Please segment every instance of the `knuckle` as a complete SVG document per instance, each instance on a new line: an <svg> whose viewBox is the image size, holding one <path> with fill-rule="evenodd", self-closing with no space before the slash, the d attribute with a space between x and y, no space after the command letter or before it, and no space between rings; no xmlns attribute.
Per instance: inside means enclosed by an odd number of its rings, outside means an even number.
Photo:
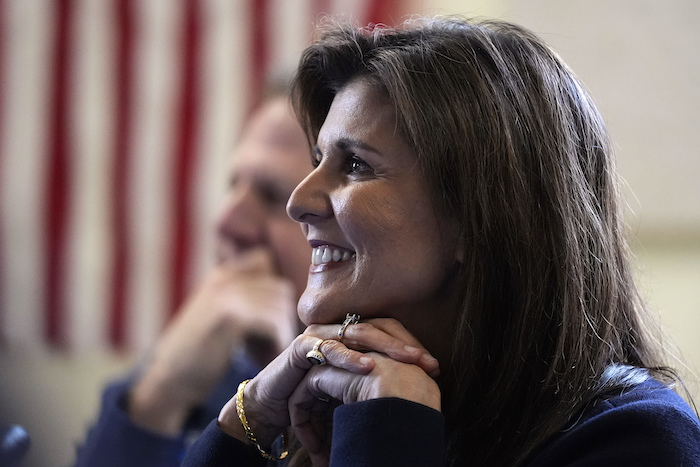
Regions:
<svg viewBox="0 0 700 467"><path fill-rule="evenodd" d="M401 328L403 327L399 321L393 318L385 318L384 321L385 326L392 328Z"/></svg>
<svg viewBox="0 0 700 467"><path fill-rule="evenodd" d="M292 343L292 347L293 346L300 349L303 348L306 344L306 339L309 337L302 334L298 334L294 339Z"/></svg>
<svg viewBox="0 0 700 467"><path fill-rule="evenodd" d="M326 339L323 343L322 348L324 352L333 352L338 353L341 349L342 348L340 347L345 348L341 343L335 340L330 339Z"/></svg>
<svg viewBox="0 0 700 467"><path fill-rule="evenodd" d="M360 322L350 326L349 325L345 332L350 331L355 335L363 335L367 333L370 329L374 327L374 326L368 323L364 322Z"/></svg>
<svg viewBox="0 0 700 467"><path fill-rule="evenodd" d="M353 350L346 347L342 345L338 346L336 346L337 348L333 350L337 353L337 355L338 359L342 361L347 361L351 360L353 356L356 351Z"/></svg>
<svg viewBox="0 0 700 467"><path fill-rule="evenodd" d="M385 331L391 330L395 330L402 327L402 325L396 319L392 318L379 318L377 321L377 327Z"/></svg>
<svg viewBox="0 0 700 467"><path fill-rule="evenodd" d="M312 367L308 373L307 384L309 388L313 391L321 392L320 387L322 380L322 374L320 371L320 367Z"/></svg>

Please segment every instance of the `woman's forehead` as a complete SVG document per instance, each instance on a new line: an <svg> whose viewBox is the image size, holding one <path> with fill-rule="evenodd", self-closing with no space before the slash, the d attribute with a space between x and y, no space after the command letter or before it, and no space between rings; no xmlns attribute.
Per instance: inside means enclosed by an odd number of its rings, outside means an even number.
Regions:
<svg viewBox="0 0 700 467"><path fill-rule="evenodd" d="M319 139L329 139L362 140L366 138L375 138L381 135L392 135L397 127L397 122L395 108L386 94L381 89L362 80L355 80L347 84L336 94L319 134Z"/></svg>

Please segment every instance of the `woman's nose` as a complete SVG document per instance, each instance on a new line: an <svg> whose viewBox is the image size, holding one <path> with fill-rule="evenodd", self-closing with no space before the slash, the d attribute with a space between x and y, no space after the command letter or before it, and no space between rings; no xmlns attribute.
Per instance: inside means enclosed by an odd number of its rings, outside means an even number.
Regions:
<svg viewBox="0 0 700 467"><path fill-rule="evenodd" d="M312 223L316 220L319 220L332 215L332 206L330 198L330 192L331 190L329 177L319 166L308 175L295 189L289 199L287 205L287 213L294 220L301 223Z"/></svg>

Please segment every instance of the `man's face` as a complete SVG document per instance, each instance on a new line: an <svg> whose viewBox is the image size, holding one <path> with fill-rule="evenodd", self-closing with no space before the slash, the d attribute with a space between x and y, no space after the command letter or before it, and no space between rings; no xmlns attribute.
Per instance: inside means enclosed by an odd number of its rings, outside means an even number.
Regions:
<svg viewBox="0 0 700 467"><path fill-rule="evenodd" d="M296 186L311 170L309 148L305 136L285 98L280 97L265 103L253 116L243 131L242 136L233 154L229 171L229 182L226 196L217 219L217 254L220 261L232 260L254 247L268 248L274 259L278 274L293 282L299 296L306 286L311 250L298 224L289 218L285 209L288 198Z"/></svg>

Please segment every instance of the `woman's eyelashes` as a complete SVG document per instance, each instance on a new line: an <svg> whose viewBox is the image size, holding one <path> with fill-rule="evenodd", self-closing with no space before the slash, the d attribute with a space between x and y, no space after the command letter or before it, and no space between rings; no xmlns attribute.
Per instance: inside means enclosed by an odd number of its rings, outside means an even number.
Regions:
<svg viewBox="0 0 700 467"><path fill-rule="evenodd" d="M343 152L338 154L336 160L340 163L339 166L343 173L356 177L368 176L374 173L373 168L365 161L352 152ZM325 157L319 148L317 146L312 153L312 164L314 168L317 168L321 163Z"/></svg>
<svg viewBox="0 0 700 467"><path fill-rule="evenodd" d="M373 170L371 166L365 162L365 161L353 154L351 154L346 156L346 169L348 174L356 176L365 176L373 174Z"/></svg>
<svg viewBox="0 0 700 467"><path fill-rule="evenodd" d="M317 145L313 150L311 155L311 159L312 165L315 168L319 166L323 157L322 153L318 147Z"/></svg>

